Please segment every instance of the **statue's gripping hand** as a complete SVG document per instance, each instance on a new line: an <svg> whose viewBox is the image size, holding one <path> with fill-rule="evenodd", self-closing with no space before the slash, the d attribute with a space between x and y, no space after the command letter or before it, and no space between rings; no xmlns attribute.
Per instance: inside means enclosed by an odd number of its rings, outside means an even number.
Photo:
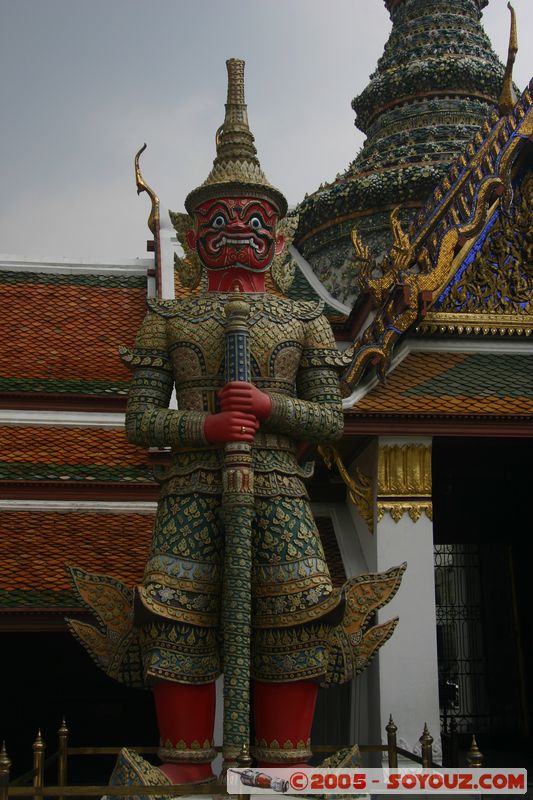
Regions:
<svg viewBox="0 0 533 800"><path fill-rule="evenodd" d="M222 411L238 411L253 415L259 423L267 420L271 413L272 409L272 401L269 395L250 383L242 381L233 381L226 384L220 391L218 395Z"/></svg>
<svg viewBox="0 0 533 800"><path fill-rule="evenodd" d="M223 411L220 413L210 414L205 418L204 425L204 434L205 438L209 444L214 444L232 442L246 442L251 444L257 431L259 424L255 416L239 411Z"/></svg>
<svg viewBox="0 0 533 800"><path fill-rule="evenodd" d="M204 423L204 433L206 440L210 443L223 443L233 441L241 441L252 443L261 422L267 419L270 414L272 405L270 397L248 382L234 381L226 384L218 394L222 411L220 413L207 416Z"/></svg>

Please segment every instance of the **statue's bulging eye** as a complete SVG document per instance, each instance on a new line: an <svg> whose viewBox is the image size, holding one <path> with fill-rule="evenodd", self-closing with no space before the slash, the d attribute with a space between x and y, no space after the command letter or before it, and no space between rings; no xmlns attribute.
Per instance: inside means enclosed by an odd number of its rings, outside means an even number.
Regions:
<svg viewBox="0 0 533 800"><path fill-rule="evenodd" d="M215 217L212 221L211 226L216 229L219 229L225 226L226 222L225 217L221 214L219 214L215 216Z"/></svg>
<svg viewBox="0 0 533 800"><path fill-rule="evenodd" d="M256 215L255 215L250 218L250 225L253 229L257 230L263 227L264 223L260 216Z"/></svg>

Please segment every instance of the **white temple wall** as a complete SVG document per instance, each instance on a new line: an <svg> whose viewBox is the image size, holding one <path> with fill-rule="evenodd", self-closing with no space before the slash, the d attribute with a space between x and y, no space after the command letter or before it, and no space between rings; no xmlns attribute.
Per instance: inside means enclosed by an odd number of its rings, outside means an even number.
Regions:
<svg viewBox="0 0 533 800"><path fill-rule="evenodd" d="M411 752L421 753L419 740L426 722L434 741L434 757L440 761L440 722L438 696L438 682L431 489L431 439L427 437L379 437L374 440L350 467L350 474L357 479L356 468L372 482L367 494L371 501L372 519L369 524L369 508L347 499L346 508L349 518L337 512L337 519L341 520L339 546L348 572L355 574L365 571L384 571L405 561L408 565L398 593L378 614L378 623L398 616L400 620L392 638L384 644L371 665L354 683L352 710L353 742L386 742L386 726L391 714L398 728L398 744Z"/></svg>
<svg viewBox="0 0 533 800"><path fill-rule="evenodd" d="M381 716L381 730L384 730L391 714L398 728L398 744L411 752L420 752L419 740L425 722L434 740L434 754L440 754L440 720L438 698L438 677L432 524L424 515L415 524L406 514L397 524L387 513L378 525L378 566L380 570L404 561L408 564L399 593L378 614L379 623L398 615L400 621L393 635L378 655Z"/></svg>

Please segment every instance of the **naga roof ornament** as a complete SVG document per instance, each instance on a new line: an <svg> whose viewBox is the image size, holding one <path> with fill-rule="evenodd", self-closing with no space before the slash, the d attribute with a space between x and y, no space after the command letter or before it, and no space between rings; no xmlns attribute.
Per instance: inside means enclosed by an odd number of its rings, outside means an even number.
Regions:
<svg viewBox="0 0 533 800"><path fill-rule="evenodd" d="M502 90L499 99L499 109L501 114L505 115L510 113L516 104L518 99L513 84L512 74L515 60L518 49L518 42L515 10L509 1L507 4L511 17L511 21L507 61L504 74Z"/></svg>
<svg viewBox="0 0 533 800"><path fill-rule="evenodd" d="M270 184L261 168L258 158L253 135L249 127L244 90L244 60L230 59L226 61L228 76L228 87L224 121L216 133L216 156L210 173L204 182L189 193L185 201L185 206L190 215L202 202L222 195L229 196L250 196L265 199L275 204L282 218L287 213L287 201L281 192Z"/></svg>

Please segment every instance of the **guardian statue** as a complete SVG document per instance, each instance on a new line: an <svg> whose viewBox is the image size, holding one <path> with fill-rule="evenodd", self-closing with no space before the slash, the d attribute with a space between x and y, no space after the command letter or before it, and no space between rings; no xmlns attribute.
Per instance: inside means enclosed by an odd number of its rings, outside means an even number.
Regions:
<svg viewBox="0 0 533 800"><path fill-rule="evenodd" d="M72 620L71 626L99 664L116 679L153 688L160 735L159 770L126 751L117 767L117 780L127 781L129 770L151 782L196 783L212 780L215 680L224 673L224 755L226 764L234 763L242 745L249 742L251 705L255 743L251 751L260 766L305 764L310 755L310 734L318 687L346 681L362 670L380 645L391 635L397 620L370 628L373 614L396 592L404 567L352 579L341 589L334 589L304 482L310 469L297 458L302 443L333 443L342 435L343 423L335 341L320 302L291 300L285 296L284 236L293 226L284 196L267 181L258 160L244 100L244 61L228 60L228 94L224 122L216 136L217 155L208 178L185 198L186 214L171 214L188 256L184 263L191 288L186 300L151 300L133 349L122 352L133 373L126 418L128 440L147 448L170 448L173 460L163 479L151 546L142 584L133 590L111 578L71 570L78 590L97 615L98 626ZM175 388L178 408L168 408Z"/></svg>

